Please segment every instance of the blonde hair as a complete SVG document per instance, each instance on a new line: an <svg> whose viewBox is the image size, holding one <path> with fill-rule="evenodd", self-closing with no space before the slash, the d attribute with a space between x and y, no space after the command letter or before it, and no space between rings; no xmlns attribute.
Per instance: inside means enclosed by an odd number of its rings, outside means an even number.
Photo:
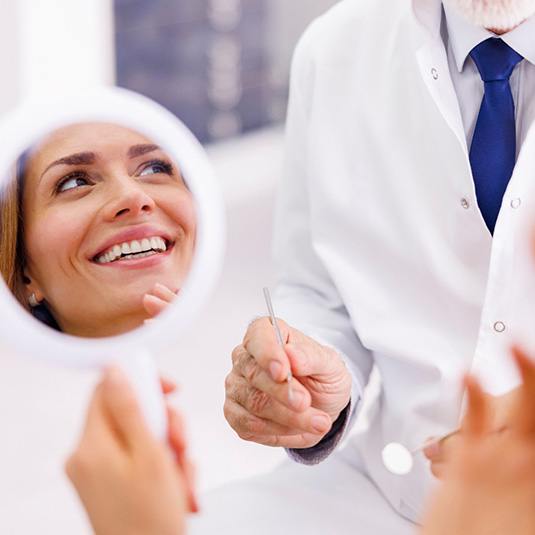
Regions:
<svg viewBox="0 0 535 535"><path fill-rule="evenodd" d="M18 161L11 174L11 179L1 192L0 203L0 273L3 277L5 282L16 298L25 308L29 309L25 290L24 277L25 256L23 236L24 232L22 206L22 187L23 183L22 170L22 162Z"/></svg>

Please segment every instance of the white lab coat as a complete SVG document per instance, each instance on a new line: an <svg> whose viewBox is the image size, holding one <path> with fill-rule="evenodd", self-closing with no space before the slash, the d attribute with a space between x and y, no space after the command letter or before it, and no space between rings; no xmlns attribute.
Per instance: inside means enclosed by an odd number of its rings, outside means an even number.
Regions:
<svg viewBox="0 0 535 535"><path fill-rule="evenodd" d="M535 138L528 134L503 201L493 240L478 209L463 125L441 34L442 9L440 0L344 0L310 27L296 50L287 134L287 162L277 218L275 250L280 275L276 306L279 316L344 353L353 370L355 400L376 363L384 385L369 431L356 441L367 471L395 509L412 520L419 517L432 477L423 455L418 456L414 471L404 478L387 473L381 461L381 449L392 440L414 447L457 426L461 409L459 385L462 374L470 368L480 375L491 392L499 394L514 386L517 378L508 360L509 332L519 324L514 296L522 294L524 281L516 268L528 247L528 233L516 230L533 197L528 185L534 178Z"/></svg>
<svg viewBox="0 0 535 535"><path fill-rule="evenodd" d="M442 14L441 0L344 0L312 24L298 45L293 65L291 96L287 127L287 159L277 216L275 249L279 278L275 304L278 316L343 353L354 377L353 400L357 400L375 363L382 378L382 390L368 431L356 438L352 446L361 466L395 510L409 520L419 519L433 478L423 455L417 456L413 473L402 478L388 473L381 462L381 449L393 440L412 447L457 427L461 413L460 378L468 368L480 374L488 390L499 395L516 384L517 377L509 363L507 348L512 330L522 323L518 298L526 293L518 268L527 250L527 234L519 229L523 213L534 205L528 183L535 179L533 130L524 143L492 239L477 206L464 129L440 31ZM379 520L376 526L362 531L352 525L353 533L376 535L397 532ZM362 505L368 498L365 492L345 497ZM302 533L297 529L278 533Z"/></svg>

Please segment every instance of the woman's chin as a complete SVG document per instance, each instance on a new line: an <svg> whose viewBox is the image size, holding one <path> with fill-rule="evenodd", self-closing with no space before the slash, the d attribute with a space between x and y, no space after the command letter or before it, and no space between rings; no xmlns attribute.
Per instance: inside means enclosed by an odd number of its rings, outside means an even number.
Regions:
<svg viewBox="0 0 535 535"><path fill-rule="evenodd" d="M147 273L133 278L125 277L121 280L111 281L104 278L99 280L96 287L93 280L90 288L86 287L82 295L78 295L75 303L70 303L69 309L63 316L68 321L62 321L60 326L65 333L92 338L111 336L127 333L148 323L156 318L166 308L170 305L181 284L175 270L171 273ZM166 288L164 295L157 296L162 286ZM63 296L64 299L71 301L72 296ZM85 303L85 307L78 307L81 302ZM74 310L70 307L75 304Z"/></svg>
<svg viewBox="0 0 535 535"><path fill-rule="evenodd" d="M142 270L138 264L134 269L131 264L125 268L119 267L97 267L97 273L92 272L90 278L99 282L99 293L102 293L104 288L107 295L119 294L119 298L122 300L126 297L130 302L132 299L125 296L131 295L138 299L141 294L141 296L152 291L157 284L163 285L175 292L180 287L183 277L183 273L188 271L182 264L175 262L165 261L158 261L149 265L145 265Z"/></svg>

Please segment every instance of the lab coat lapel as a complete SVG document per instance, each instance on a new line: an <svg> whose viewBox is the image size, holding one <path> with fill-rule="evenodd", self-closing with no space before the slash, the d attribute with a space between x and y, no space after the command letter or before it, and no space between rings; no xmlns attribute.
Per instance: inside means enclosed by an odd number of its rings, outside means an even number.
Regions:
<svg viewBox="0 0 535 535"><path fill-rule="evenodd" d="M458 100L450 75L447 54L441 35L442 11L442 4L440 0L413 0L413 12L420 30L415 37L416 55L420 73L429 92L444 119L457 138L468 158L468 149Z"/></svg>
<svg viewBox="0 0 535 535"><path fill-rule="evenodd" d="M445 121L456 136L465 153L468 154L468 150L458 101L451 78L445 49L442 41L437 41L423 46L417 52L417 59L421 75L425 84Z"/></svg>

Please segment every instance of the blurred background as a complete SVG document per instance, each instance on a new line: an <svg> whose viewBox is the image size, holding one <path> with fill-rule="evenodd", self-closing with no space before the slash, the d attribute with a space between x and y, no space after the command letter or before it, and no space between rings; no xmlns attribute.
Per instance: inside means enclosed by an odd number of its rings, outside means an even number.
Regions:
<svg viewBox="0 0 535 535"><path fill-rule="evenodd" d="M300 35L309 22L336 2L329 0L0 0L0 63L3 71L0 87L0 117L23 100L67 86L83 88L95 84L117 84L148 95L170 109L189 126L206 147L220 181L227 205L228 243L223 272L216 291L192 329L157 359L161 371L182 385L175 401L186 414L194 457L198 460L200 490L205 491L232 480L267 471L286 457L282 451L243 442L237 438L223 419L224 379L230 368L230 352L240 341L250 320L265 311L261 288L273 282L270 261L271 223L276 186L281 174L282 140L291 54ZM76 497L63 476L63 462L76 441L96 375L48 367L37 360L27 361L3 348L0 352L0 420L3 430L0 446L0 534L79 534L91 533Z"/></svg>

